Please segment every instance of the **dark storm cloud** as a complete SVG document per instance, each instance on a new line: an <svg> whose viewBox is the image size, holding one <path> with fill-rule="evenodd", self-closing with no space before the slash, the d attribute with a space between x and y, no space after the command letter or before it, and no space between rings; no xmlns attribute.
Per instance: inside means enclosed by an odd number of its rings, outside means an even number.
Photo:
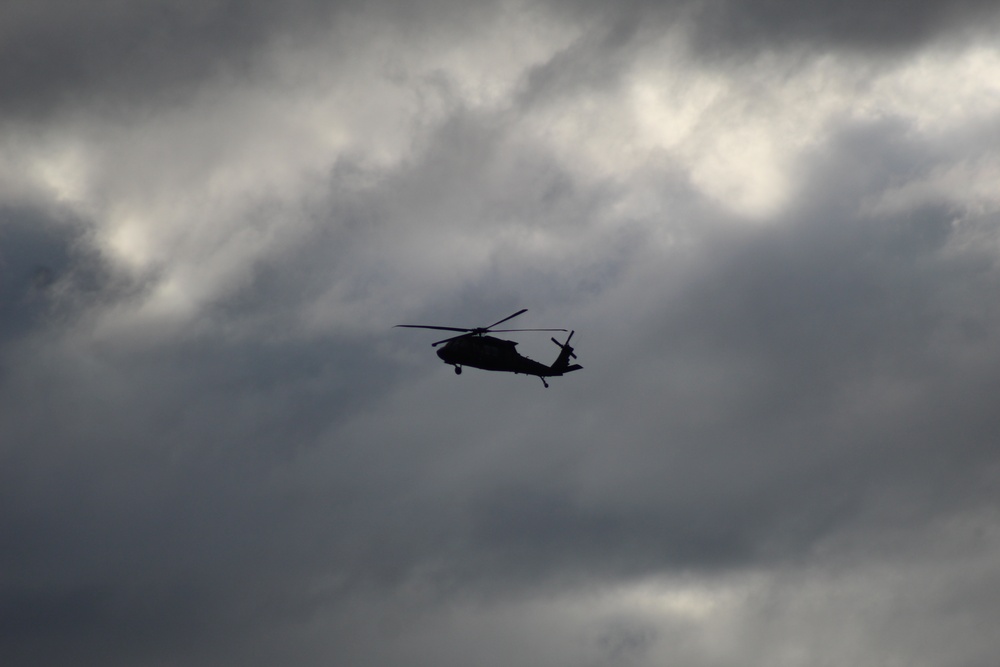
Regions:
<svg viewBox="0 0 1000 667"><path fill-rule="evenodd" d="M803 47L807 49L856 48L874 52L906 50L953 33L960 36L989 22L999 12L996 3L986 0L968 0L944 3L914 3L907 0L877 0L873 2L841 2L834 0L804 3L787 0L751 0L747 2L723 0L710 1L696 4L696 32L702 45L710 50L724 51L746 47L761 49L786 46Z"/></svg>
<svg viewBox="0 0 1000 667"><path fill-rule="evenodd" d="M101 109L119 109L119 105L177 103L186 89L218 76L238 78L251 74L268 42L284 34L304 33L358 10L354 3L299 0L278 4L262 2L117 2L113 0L86 3L16 0L0 9L0 106L9 118L44 114L57 107L98 104ZM903 0L879 0L875 2L717 2L625 3L613 7L550 3L562 15L571 15L602 27L590 31L604 57L576 57L574 53L588 50L585 40L560 56L550 67L559 69L559 61L573 60L572 68L593 85L596 78L615 76L608 53L619 52L643 30L649 35L678 21L691 22L698 44L712 52L780 47L894 49L913 47L940 36L985 26L998 10L990 0L968 0L945 3L914 3ZM475 23L486 18L464 7L442 2L418 11L405 4L379 3L364 8L409 31L433 24L435 15L446 16L448 24ZM533 77L538 81L548 76L541 70Z"/></svg>
<svg viewBox="0 0 1000 667"><path fill-rule="evenodd" d="M23 342L11 350L0 391L4 502L0 506L3 618L8 631L0 640L0 652L11 665L22 659L61 661L75 651L87 656L85 664L126 664L132 651L170 655L180 644L197 643L202 653L272 622L281 625L284 611L309 603L305 588L315 572L363 567L342 544L355 542L382 503L363 488L379 458L366 456L349 443L341 448L342 463L323 481L330 488L301 490L282 470L295 470L297 461L324 442L323 434L348 411L359 409L394 376L394 370L364 346L325 341L277 344L188 336L151 345L135 341L115 350L103 345L62 347L49 331L48 344ZM48 359L43 363L31 358L41 349Z"/></svg>
<svg viewBox="0 0 1000 667"><path fill-rule="evenodd" d="M179 645L195 641L205 652L268 622L282 625L281 612L307 603L297 571L324 570L340 536L308 528L314 549L287 548L302 539L302 493L273 475L322 442L325 431L385 389L399 371L363 340L346 338L253 336L240 334L249 323L274 322L284 313L271 313L273 299L303 298L301 282L285 285L278 295L254 282L236 300L219 304L188 329L166 333L149 330L102 340L89 337L95 317L129 309L149 295L144 285L115 274L93 247L88 222L29 209L6 209L0 232L0 457L4 461L0 497L0 627L0 655L5 663L61 662L76 653L83 664L128 664L130 655L174 654ZM357 487L347 478L361 470L348 467L342 484L334 481L310 520L344 526L341 488ZM263 526L284 524L292 528L287 540ZM348 567L350 558L331 567Z"/></svg>
<svg viewBox="0 0 1000 667"><path fill-rule="evenodd" d="M89 224L64 211L59 213L27 207L0 207L0 354L4 343L29 334L36 327L41 329L64 321L93 301L115 293L123 295L126 285L115 277L87 236Z"/></svg>
<svg viewBox="0 0 1000 667"><path fill-rule="evenodd" d="M364 14L406 30L419 30L438 25L460 25L484 20L476 6L444 0L415 7L408 3L343 0L293 0L277 4L264 1L222 0L208 3L189 0L142 0L135 2L104 0L83 4L61 0L13 0L0 9L0 107L7 118L38 119L59 108L96 109L105 114L129 113L133 106L164 108L183 103L189 93L212 80L242 81L254 76L272 46L286 38L293 43L308 40Z"/></svg>
<svg viewBox="0 0 1000 667"><path fill-rule="evenodd" d="M871 2L842 2L835 0L807 3L790 0L676 0L672 2L645 2L637 0L609 6L603 3L548 3L558 11L619 27L613 33L622 36L633 34L630 28L639 27L648 35L673 25L681 25L690 30L697 49L705 55L738 54L748 51L767 51L789 49L812 51L859 50L870 53L908 51L928 42L954 37L960 40L986 30L1000 9L990 0L965 0L947 3L915 3L908 0L875 0Z"/></svg>
<svg viewBox="0 0 1000 667"><path fill-rule="evenodd" d="M29 212L5 210L0 212L4 220L0 228L0 314L0 341L27 329L44 313L49 291L68 265L73 239L61 235Z"/></svg>
<svg viewBox="0 0 1000 667"><path fill-rule="evenodd" d="M46 0L39 2L13 1L0 10L0 90L0 106L7 116L44 114L54 107L98 104L101 109L116 109L119 103L155 104L177 100L170 92L221 74L244 75L256 48L262 47L268 38L288 28L288 23L314 16L323 3L297 2L293 6L283 3L280 9L272 3L159 1L119 2L115 0L81 3Z"/></svg>

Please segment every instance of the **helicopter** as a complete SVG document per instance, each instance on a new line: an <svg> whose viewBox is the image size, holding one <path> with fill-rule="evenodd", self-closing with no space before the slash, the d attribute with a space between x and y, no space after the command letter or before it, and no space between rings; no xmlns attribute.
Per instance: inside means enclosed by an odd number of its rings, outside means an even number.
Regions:
<svg viewBox="0 0 1000 667"><path fill-rule="evenodd" d="M444 344L437 352L438 357L445 363L453 366L456 374L461 374L463 365L486 370L538 376L545 387L549 387L546 377L562 376L566 373L582 369L579 364L570 364L570 358L577 358L569 342L576 331L571 331L564 344L551 337L551 339L561 350L555 362L548 366L523 356L516 351L517 342L500 339L485 334L528 331L565 332L567 329L494 329L499 325L524 313L528 310L523 309L486 327L464 328L427 325L395 325L400 328L414 328L463 332L457 335L432 343L432 348Z"/></svg>

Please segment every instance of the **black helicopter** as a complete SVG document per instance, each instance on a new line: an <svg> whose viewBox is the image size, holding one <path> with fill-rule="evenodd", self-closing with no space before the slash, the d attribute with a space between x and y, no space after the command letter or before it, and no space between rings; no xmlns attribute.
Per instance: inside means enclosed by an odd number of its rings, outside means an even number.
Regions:
<svg viewBox="0 0 1000 667"><path fill-rule="evenodd" d="M561 376L569 372L580 370L582 366L569 363L570 358L577 358L569 342L575 332L570 333L565 343L560 343L554 338L550 339L562 350L552 366L548 366L521 355L515 350L516 342L496 338L485 334L492 333L531 331L568 331L564 329L493 329L499 325L526 312L526 308L485 327L465 328L425 325L395 325L402 328L415 328L463 332L456 336L432 343L432 347L445 344L436 354L447 364L453 365L456 374L461 374L463 365L487 370L538 376L547 389L546 377Z"/></svg>

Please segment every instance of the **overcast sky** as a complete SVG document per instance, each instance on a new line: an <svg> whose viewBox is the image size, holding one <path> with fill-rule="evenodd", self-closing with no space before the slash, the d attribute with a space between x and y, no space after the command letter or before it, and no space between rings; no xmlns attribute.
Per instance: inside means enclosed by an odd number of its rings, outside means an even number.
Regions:
<svg viewBox="0 0 1000 667"><path fill-rule="evenodd" d="M0 661L3 665L162 666L605 667L993 666L1000 649L1000 172L1000 11L992 0L513 2L7 0L0 11ZM571 328L583 371L550 381L470 369L458 377L433 354L439 332L392 328L396 323L483 326L525 307L513 326ZM516 333L520 351L547 364L559 353L544 333Z"/></svg>

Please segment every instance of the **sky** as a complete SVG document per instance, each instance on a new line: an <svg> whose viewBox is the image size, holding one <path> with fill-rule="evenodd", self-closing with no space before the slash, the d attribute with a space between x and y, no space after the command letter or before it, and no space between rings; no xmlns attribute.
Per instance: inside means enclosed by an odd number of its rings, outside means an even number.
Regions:
<svg viewBox="0 0 1000 667"><path fill-rule="evenodd" d="M8 0L0 10L0 663L11 667L66 664L107 667L380 665L384 667L778 667L859 665L987 667L1000 651L1000 412L1000 7L991 1L753 0L432 2ZM550 380L469 369L459 377L430 348L441 332L392 328L398 323L480 327L525 308L511 326L571 328L582 371ZM546 333L515 333L520 352L547 364L559 354Z"/></svg>

